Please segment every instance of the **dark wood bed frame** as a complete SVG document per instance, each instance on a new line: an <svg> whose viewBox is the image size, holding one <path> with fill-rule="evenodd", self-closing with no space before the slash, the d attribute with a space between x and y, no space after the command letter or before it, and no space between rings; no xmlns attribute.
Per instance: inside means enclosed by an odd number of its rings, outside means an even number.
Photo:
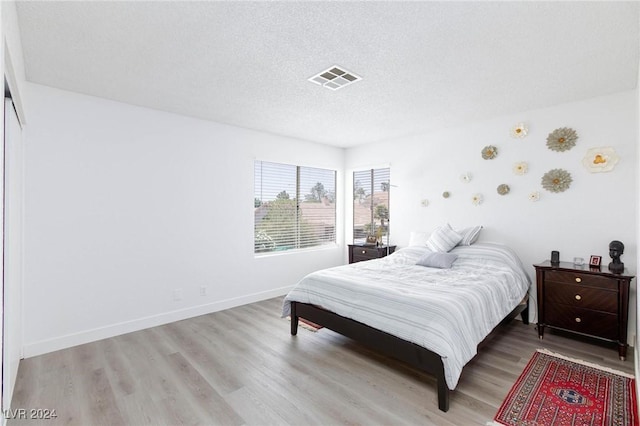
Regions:
<svg viewBox="0 0 640 426"><path fill-rule="evenodd" d="M360 342L380 352L407 363L416 368L436 377L439 409L445 412L449 410L449 390L446 383L442 359L439 355L423 347L356 321L341 316L313 305L297 302L291 302L291 335L297 335L298 319L302 318L325 327L345 336ZM519 314L524 324L528 324L529 301L527 296L501 323L509 322Z"/></svg>

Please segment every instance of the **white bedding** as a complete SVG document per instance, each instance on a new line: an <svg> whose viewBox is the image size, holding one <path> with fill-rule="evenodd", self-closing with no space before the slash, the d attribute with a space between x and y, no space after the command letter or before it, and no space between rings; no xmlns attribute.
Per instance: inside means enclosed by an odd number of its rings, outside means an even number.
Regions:
<svg viewBox="0 0 640 426"><path fill-rule="evenodd" d="M530 281L517 255L507 246L491 243L477 243L471 246L459 246L450 251L459 255L451 269L437 269L415 265L419 258L430 249L423 247L406 247L384 258L321 270L307 275L284 297L283 316L290 315L290 300L316 305L347 318L352 319L424 347L440 355L443 360L447 385L451 390L456 387L464 365L477 354L477 346L499 322L520 303L529 289Z"/></svg>

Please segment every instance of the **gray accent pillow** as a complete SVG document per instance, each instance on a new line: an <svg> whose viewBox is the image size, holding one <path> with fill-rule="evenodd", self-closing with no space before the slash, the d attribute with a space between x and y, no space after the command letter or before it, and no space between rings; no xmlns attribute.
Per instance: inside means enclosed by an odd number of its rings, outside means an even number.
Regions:
<svg viewBox="0 0 640 426"><path fill-rule="evenodd" d="M421 266L437 268L444 269L449 269L458 257L458 255L453 253L443 252L429 252L424 255L420 258L416 264Z"/></svg>

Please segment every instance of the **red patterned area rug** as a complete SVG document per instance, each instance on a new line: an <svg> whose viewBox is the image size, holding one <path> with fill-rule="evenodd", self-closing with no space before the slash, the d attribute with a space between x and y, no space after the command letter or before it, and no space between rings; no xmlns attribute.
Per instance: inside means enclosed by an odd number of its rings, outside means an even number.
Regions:
<svg viewBox="0 0 640 426"><path fill-rule="evenodd" d="M537 350L503 402L494 419L493 425L544 426L584 425L597 426L614 425L618 426L629 425L638 426L638 421L636 404L635 379L631 375L582 361L569 358L544 350Z"/></svg>
<svg viewBox="0 0 640 426"><path fill-rule="evenodd" d="M300 327L311 331L315 332L325 327L322 326L317 324L300 317L299 316L299 321L298 323ZM291 318L292 317L288 316L287 317L287 318L290 322Z"/></svg>

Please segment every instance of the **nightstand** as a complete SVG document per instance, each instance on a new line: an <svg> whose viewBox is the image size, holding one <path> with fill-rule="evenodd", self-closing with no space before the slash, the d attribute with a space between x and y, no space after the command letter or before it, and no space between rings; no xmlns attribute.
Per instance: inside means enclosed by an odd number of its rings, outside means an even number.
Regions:
<svg viewBox="0 0 640 426"><path fill-rule="evenodd" d="M538 338L543 339L545 327L555 328L611 342L617 343L620 360L626 359L629 286L634 276L626 274L612 274L603 265L602 270L589 268L589 266L580 267L568 262L562 262L552 265L549 260L532 266L536 267L536 279L538 302Z"/></svg>
<svg viewBox="0 0 640 426"><path fill-rule="evenodd" d="M373 259L381 258L393 253L396 247L395 245L391 246L377 246L355 245L348 245L349 249L349 264Z"/></svg>

